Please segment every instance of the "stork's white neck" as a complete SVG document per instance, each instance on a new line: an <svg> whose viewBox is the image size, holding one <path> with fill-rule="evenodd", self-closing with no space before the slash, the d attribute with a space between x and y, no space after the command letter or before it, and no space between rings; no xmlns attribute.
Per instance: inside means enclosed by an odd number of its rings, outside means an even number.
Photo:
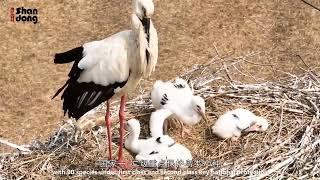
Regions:
<svg viewBox="0 0 320 180"><path fill-rule="evenodd" d="M135 41L133 45L133 46L137 48L135 53L137 62L132 62L136 64L134 64L134 69L131 69L133 73L138 72L140 77L140 75L145 76L145 75L149 76L154 70L155 66L157 62L158 54L158 41L157 32L153 25L151 18L150 21L150 26L148 30L149 34L149 41L148 43L147 37L144 26L143 25L140 19L134 14L132 16L132 28L133 34ZM147 53L148 55L148 61L147 58Z"/></svg>
<svg viewBox="0 0 320 180"><path fill-rule="evenodd" d="M127 53L129 68L130 75L126 85L122 88L116 91L117 94L120 95L127 92L133 91L144 76L149 76L154 70L157 62L158 54L158 40L157 33L150 19L150 23L149 36L150 38L148 43L143 24L138 17L133 13L131 17L132 23L132 28L128 37L128 41L127 47L128 51ZM149 60L147 63L146 52L147 50L149 54Z"/></svg>
<svg viewBox="0 0 320 180"><path fill-rule="evenodd" d="M171 111L167 109L163 108L156 111L151 114L149 128L150 126L150 132L152 137L158 137L163 136L163 127L162 129L165 120L171 115L172 115L172 111Z"/></svg>

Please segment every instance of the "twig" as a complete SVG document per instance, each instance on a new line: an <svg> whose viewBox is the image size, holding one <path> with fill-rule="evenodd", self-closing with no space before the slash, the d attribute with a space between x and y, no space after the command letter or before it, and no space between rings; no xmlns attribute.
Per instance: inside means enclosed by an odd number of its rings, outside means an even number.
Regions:
<svg viewBox="0 0 320 180"><path fill-rule="evenodd" d="M300 147L304 147L306 145L310 142L310 138L312 134L313 128L312 128L309 126L307 126L305 131L300 141Z"/></svg>
<svg viewBox="0 0 320 180"><path fill-rule="evenodd" d="M228 78L232 85L233 81L229 73L228 68L224 62L223 65L223 66L226 74Z"/></svg>
<svg viewBox="0 0 320 180"><path fill-rule="evenodd" d="M7 141L3 139L0 139L0 143L4 144L11 147L15 149L17 149L21 151L28 152L26 153L31 153L32 151L28 149L13 143Z"/></svg>
<svg viewBox="0 0 320 180"><path fill-rule="evenodd" d="M306 99L311 105L315 113L316 119L319 119L320 115L320 111L316 104L308 97L306 97Z"/></svg>
<svg viewBox="0 0 320 180"><path fill-rule="evenodd" d="M312 4L308 2L305 0L300 0L303 2L317 10L320 11L320 9Z"/></svg>
<svg viewBox="0 0 320 180"><path fill-rule="evenodd" d="M216 53L220 58L221 56L215 44L213 42L214 49L215 48Z"/></svg>
<svg viewBox="0 0 320 180"><path fill-rule="evenodd" d="M307 65L307 64L300 55L297 55L298 58L302 61L305 66L306 67L310 70L313 80L317 81L319 84L319 80L316 78L318 77L317 73L316 73L310 68L311 67Z"/></svg>
<svg viewBox="0 0 320 180"><path fill-rule="evenodd" d="M275 65L271 64L266 64L256 63L249 61L245 59L244 60L244 61L250 64L252 64L258 66L270 66L271 67Z"/></svg>
<svg viewBox="0 0 320 180"><path fill-rule="evenodd" d="M282 128L283 124L282 126L283 119L283 115L284 111L283 113L283 108L286 103L286 101L284 101L281 105L280 121L280 123L278 132L277 141L281 140L280 139L281 132L282 130Z"/></svg>

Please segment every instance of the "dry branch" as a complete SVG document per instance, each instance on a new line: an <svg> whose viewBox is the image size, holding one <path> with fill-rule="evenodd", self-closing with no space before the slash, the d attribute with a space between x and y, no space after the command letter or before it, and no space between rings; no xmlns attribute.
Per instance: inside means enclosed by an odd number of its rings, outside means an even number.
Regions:
<svg viewBox="0 0 320 180"><path fill-rule="evenodd" d="M0 143L4 144L12 148L17 149L20 151L22 151L26 153L31 153L31 149L30 151L29 149L18 145L10 142L6 140L2 139L0 139Z"/></svg>

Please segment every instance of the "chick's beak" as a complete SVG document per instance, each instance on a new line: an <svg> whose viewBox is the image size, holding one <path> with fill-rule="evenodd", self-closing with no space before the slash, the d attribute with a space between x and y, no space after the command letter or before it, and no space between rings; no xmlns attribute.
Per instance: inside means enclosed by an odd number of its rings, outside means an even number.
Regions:
<svg viewBox="0 0 320 180"><path fill-rule="evenodd" d="M208 123L208 119L205 113L206 112L204 112L200 109L197 110L197 111L200 116L204 119L206 123Z"/></svg>
<svg viewBox="0 0 320 180"><path fill-rule="evenodd" d="M261 128L256 124L252 124L251 126L243 130L245 132L256 132L260 131Z"/></svg>
<svg viewBox="0 0 320 180"><path fill-rule="evenodd" d="M125 123L124 125L124 129L127 131L129 131L129 127L128 123Z"/></svg>

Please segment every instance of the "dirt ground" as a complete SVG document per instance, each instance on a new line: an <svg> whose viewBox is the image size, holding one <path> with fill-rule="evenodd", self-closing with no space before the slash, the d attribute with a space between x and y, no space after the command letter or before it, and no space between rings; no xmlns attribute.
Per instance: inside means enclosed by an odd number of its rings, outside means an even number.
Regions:
<svg viewBox="0 0 320 180"><path fill-rule="evenodd" d="M52 95L65 81L70 65L53 65L53 57L55 53L67 50L89 41L101 39L119 31L130 28L129 21L131 2L114 0L105 1L65 0L50 1L46 0L39 1L31 0L22 1L14 0L5 0L0 2L0 37L0 128L0 138L4 138L17 143L26 143L35 138L44 139L54 131L64 118L61 108L62 103L59 99L51 100ZM288 72L299 72L296 64L301 63L297 55L301 56L310 67L320 66L320 12L312 8L299 0L267 1L241 0L224 1L220 0L155 0L156 11L153 20L159 34L159 62L155 73L144 84L148 89L155 79L170 79L180 74L195 64L202 64L217 55L216 47L221 56L239 56L251 53L257 53L252 62L261 64L270 63ZM39 12L39 23L35 24L27 23L14 23L9 21L9 7L28 7L37 8ZM253 73L270 80L278 78L280 74L274 74L270 68L261 69L261 66L245 67ZM320 0L308 0L316 6L320 8Z"/></svg>

